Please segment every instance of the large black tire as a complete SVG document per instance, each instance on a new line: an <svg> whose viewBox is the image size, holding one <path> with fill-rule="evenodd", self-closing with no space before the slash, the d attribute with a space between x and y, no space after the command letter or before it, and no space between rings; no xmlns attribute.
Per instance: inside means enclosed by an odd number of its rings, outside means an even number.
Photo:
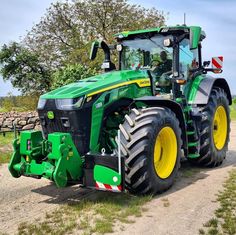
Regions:
<svg viewBox="0 0 236 235"><path fill-rule="evenodd" d="M195 160L199 165L211 167L215 167L221 165L226 156L226 153L228 149L229 136L230 130L230 119L229 102L226 94L224 90L220 88L214 87L211 92L207 106L201 107L202 114L202 118L200 134L200 157ZM222 147L218 148L214 140L214 129L222 127L216 127L215 123L214 123L216 112L220 106L225 110L227 127L226 128L226 135L224 135L220 138L224 138L224 142Z"/></svg>
<svg viewBox="0 0 236 235"><path fill-rule="evenodd" d="M181 135L181 131L178 120L173 112L169 108L154 107L138 110L133 108L130 114L125 116L125 122L120 126L121 136L121 149L125 157L125 179L126 189L133 194L153 194L160 193L171 187L175 179L180 166L181 148L182 144ZM162 178L158 175L154 163L154 153L157 137L165 127L168 127L164 130L171 130L171 133L175 135L176 145L174 145L176 150L174 155L174 161L172 160L173 169L168 177ZM159 153L159 160L161 162L162 156L166 156L162 147L161 146ZM172 143L166 143L170 149L172 147Z"/></svg>

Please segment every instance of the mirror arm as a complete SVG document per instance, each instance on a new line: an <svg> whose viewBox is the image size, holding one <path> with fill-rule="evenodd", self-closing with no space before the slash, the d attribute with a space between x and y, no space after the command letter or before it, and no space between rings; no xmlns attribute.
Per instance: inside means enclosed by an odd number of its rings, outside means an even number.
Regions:
<svg viewBox="0 0 236 235"><path fill-rule="evenodd" d="M100 43L100 46L103 50L105 55L105 59L104 62L110 62L111 61L110 56L110 49L108 45L103 41Z"/></svg>
<svg viewBox="0 0 236 235"><path fill-rule="evenodd" d="M173 77L175 78L179 77L179 43L176 42L176 38L173 40L175 41L173 47Z"/></svg>

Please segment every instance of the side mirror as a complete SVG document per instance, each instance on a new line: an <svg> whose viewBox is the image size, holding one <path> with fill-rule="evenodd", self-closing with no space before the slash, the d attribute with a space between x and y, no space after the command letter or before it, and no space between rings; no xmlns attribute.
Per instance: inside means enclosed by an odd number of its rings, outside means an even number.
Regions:
<svg viewBox="0 0 236 235"><path fill-rule="evenodd" d="M197 26L191 26L190 29L190 49L193 50L191 49L196 49L198 46L201 34L201 28Z"/></svg>
<svg viewBox="0 0 236 235"><path fill-rule="evenodd" d="M90 60L94 60L96 57L99 46L99 42L98 41L94 41L92 44L90 54L90 58L89 56Z"/></svg>
<svg viewBox="0 0 236 235"><path fill-rule="evenodd" d="M203 67L208 67L210 65L210 61L204 61L203 63Z"/></svg>
<svg viewBox="0 0 236 235"><path fill-rule="evenodd" d="M218 74L218 73L222 73L223 69L222 71L223 65L223 56L220 56L216 57L212 57L212 61L210 62L211 61L204 61L203 64L204 73L211 72ZM212 67L210 68L205 68L207 67L211 64L210 63L212 64Z"/></svg>

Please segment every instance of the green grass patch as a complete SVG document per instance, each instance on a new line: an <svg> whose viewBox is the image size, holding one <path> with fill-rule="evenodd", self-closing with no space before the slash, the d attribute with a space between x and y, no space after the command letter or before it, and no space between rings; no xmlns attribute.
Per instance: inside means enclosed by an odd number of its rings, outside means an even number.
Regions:
<svg viewBox="0 0 236 235"><path fill-rule="evenodd" d="M40 221L36 220L32 223L21 223L18 229L18 235L29 234L33 234L37 235L46 234L69 234L74 232L84 234L104 234L113 232L114 223L131 223L135 222L135 217L140 217L145 208L144 207L145 203L151 200L151 196L142 197L138 197L127 194L121 194L101 193L99 192L96 199L85 199L77 203L71 203L63 206L50 214L46 214L46 218Z"/></svg>
<svg viewBox="0 0 236 235"><path fill-rule="evenodd" d="M199 230L199 234L214 235L212 234L217 235L226 234L231 235L236 234L236 169L230 171L228 180L224 183L224 190L220 192L219 193L217 199L217 200L220 204L219 208L215 211L215 215L214 218L213 218L203 225L203 226L204 227Z"/></svg>
<svg viewBox="0 0 236 235"><path fill-rule="evenodd" d="M8 152L0 151L0 165L5 163L9 163L11 155L11 153L9 150Z"/></svg>
<svg viewBox="0 0 236 235"><path fill-rule="evenodd" d="M230 109L230 112L231 120L236 120L236 106L234 105L232 105Z"/></svg>
<svg viewBox="0 0 236 235"><path fill-rule="evenodd" d="M0 134L0 164L7 163L11 160L10 159L12 152L12 142L14 138L14 133L6 133L4 137L3 134Z"/></svg>
<svg viewBox="0 0 236 235"><path fill-rule="evenodd" d="M236 120L236 98L234 98L231 107L230 105L230 109L231 113L230 112L231 118L232 120Z"/></svg>
<svg viewBox="0 0 236 235"><path fill-rule="evenodd" d="M14 138L14 133L10 132L11 133L5 133L5 136L2 135L4 134L0 134L0 147L5 147L3 146L12 144L12 142Z"/></svg>

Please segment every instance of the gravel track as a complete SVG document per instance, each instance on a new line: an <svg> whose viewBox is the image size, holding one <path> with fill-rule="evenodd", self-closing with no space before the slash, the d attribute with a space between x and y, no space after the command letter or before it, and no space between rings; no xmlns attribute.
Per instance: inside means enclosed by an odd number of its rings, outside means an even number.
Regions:
<svg viewBox="0 0 236 235"><path fill-rule="evenodd" d="M143 213L143 217L135 218L136 222L134 224L122 225L124 231L120 231L121 224L115 226L117 231L112 234L150 234L148 235L177 234L185 235L194 234L198 234L198 229L202 227L202 224L212 217L214 212L218 205L215 201L217 192L222 189L222 185L228 175L228 171L236 167L236 121L231 124L231 140L226 160L221 167L210 169L199 169L192 175L184 178L184 172L191 169L187 163L183 164L180 176L174 186L165 193L157 196L145 206L149 210ZM45 179L40 180L24 177L17 179L11 177L6 164L0 166L0 234L5 232L12 234L16 232L19 223L44 217L45 213L54 210L64 203L72 201L79 201L83 198L88 197L96 197L97 192L76 186L60 189L56 188L54 184Z"/></svg>

